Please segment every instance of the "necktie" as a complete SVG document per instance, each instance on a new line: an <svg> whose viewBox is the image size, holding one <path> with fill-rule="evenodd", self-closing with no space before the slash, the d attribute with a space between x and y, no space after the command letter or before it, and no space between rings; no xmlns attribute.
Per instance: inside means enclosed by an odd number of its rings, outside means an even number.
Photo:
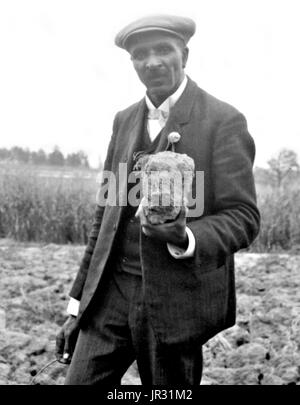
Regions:
<svg viewBox="0 0 300 405"><path fill-rule="evenodd" d="M168 118L168 112L158 109L150 109L148 113L148 119L151 120L158 120L162 127L164 126L166 121Z"/></svg>

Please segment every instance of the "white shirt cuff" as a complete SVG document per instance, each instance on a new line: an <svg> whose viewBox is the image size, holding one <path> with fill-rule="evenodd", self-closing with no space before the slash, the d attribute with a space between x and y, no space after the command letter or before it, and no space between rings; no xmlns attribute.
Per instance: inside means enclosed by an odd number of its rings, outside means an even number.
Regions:
<svg viewBox="0 0 300 405"><path fill-rule="evenodd" d="M196 243L195 238L191 230L187 227L186 226L186 230L188 238L189 243L187 248L186 250L179 247L173 244L167 243L167 245L169 252L174 258L178 259L182 259L192 257L194 256L195 249Z"/></svg>
<svg viewBox="0 0 300 405"><path fill-rule="evenodd" d="M67 309L67 313L71 315L76 316L78 315L79 309L80 301L77 300L71 297L70 298Z"/></svg>

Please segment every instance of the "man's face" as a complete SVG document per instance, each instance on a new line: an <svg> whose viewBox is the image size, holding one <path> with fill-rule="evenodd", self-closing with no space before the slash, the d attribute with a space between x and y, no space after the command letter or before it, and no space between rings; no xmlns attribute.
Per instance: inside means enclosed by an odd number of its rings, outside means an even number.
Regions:
<svg viewBox="0 0 300 405"><path fill-rule="evenodd" d="M152 101L158 106L178 88L184 76L184 69L188 55L188 49L181 44L180 40L175 37L164 33L152 32L136 36L132 39L129 46L129 50L134 67L140 79L147 88L147 92Z"/></svg>

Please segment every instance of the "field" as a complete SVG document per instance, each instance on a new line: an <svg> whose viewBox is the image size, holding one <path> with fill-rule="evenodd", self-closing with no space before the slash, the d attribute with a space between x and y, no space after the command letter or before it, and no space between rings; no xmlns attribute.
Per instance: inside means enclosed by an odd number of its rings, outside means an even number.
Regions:
<svg viewBox="0 0 300 405"><path fill-rule="evenodd" d="M66 316L69 289L77 271L92 220L95 205L96 181L97 172L58 170L25 166L0 164L0 379L0 384L63 384L67 366L55 362L39 374L42 368L54 359L55 336ZM250 249L236 255L237 305L238 313L236 325L213 338L204 346L204 374L202 384L232 385L273 385L300 384L300 198L299 177L280 188L275 188L268 182L257 178L258 203L262 216L262 224L260 234ZM123 384L140 384L138 373L134 364L123 377Z"/></svg>
<svg viewBox="0 0 300 405"><path fill-rule="evenodd" d="M22 241L35 241L61 243L86 243L93 216L97 186L97 171L71 169L64 168L38 167L31 165L9 164L5 165L0 164L0 237L7 237Z"/></svg>
<svg viewBox="0 0 300 405"><path fill-rule="evenodd" d="M4 164L0 162L0 238L10 238L20 241L66 244L86 244L92 220L96 202L96 193L99 186L99 175L97 171L47 167L36 167L32 165ZM258 204L262 218L260 234L249 250L256 253L288 251L294 253L300 253L300 174L283 184L280 188L272 186L270 179L263 177L258 172L256 183L258 198Z"/></svg>
<svg viewBox="0 0 300 405"><path fill-rule="evenodd" d="M267 254L241 253L236 256L238 313L236 325L209 341L204 348L205 367L202 384L221 385L255 385L262 384L275 385L300 384L300 256L284 254ZM36 375L41 368L54 358L55 335L64 320L69 288L76 272L84 247L72 245L40 244L19 243L3 238L0 242L1 309L0 316L0 384L26 385L31 383L40 384L63 384L66 366L55 363L39 375ZM123 378L122 384L141 384L134 364Z"/></svg>

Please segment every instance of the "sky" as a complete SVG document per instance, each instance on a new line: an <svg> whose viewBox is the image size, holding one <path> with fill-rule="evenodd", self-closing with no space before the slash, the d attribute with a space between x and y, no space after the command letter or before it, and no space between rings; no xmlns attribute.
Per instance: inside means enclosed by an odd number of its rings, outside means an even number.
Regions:
<svg viewBox="0 0 300 405"><path fill-rule="evenodd" d="M135 73L128 53L114 45L114 39L118 31L133 20L148 14L167 13L193 18L197 26L196 32L189 43L190 53L186 73L204 90L233 105L246 116L249 130L256 143L256 166L266 167L269 159L277 154L280 149L287 148L296 151L300 159L300 117L299 105L300 83L300 47L299 0L153 0L146 2L139 0L0 0L0 147L22 146L34 150L41 148L50 153L56 145L65 154L82 150L86 152L92 166L98 166L99 160L104 160L112 129L114 114L144 97L145 90Z"/></svg>

